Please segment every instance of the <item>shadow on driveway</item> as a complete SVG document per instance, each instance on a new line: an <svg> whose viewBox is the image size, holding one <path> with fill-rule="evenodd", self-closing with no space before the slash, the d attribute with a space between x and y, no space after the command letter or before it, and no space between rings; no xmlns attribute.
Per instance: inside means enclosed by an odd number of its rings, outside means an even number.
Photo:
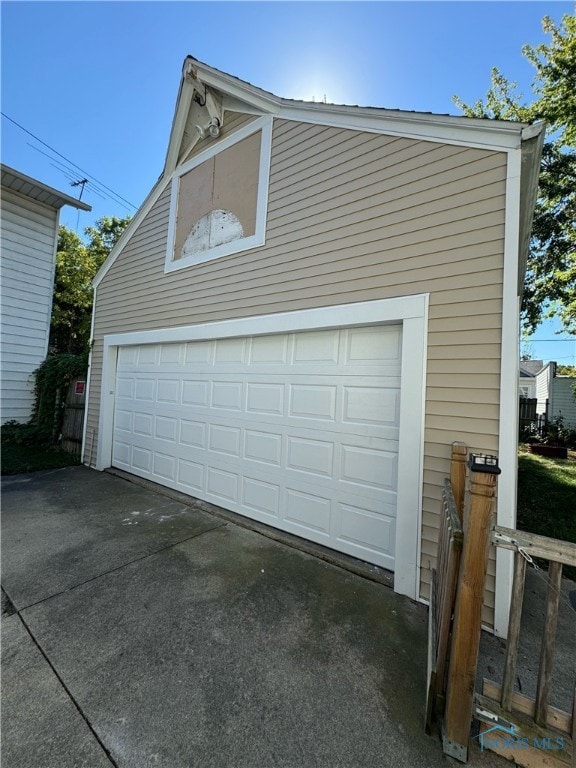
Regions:
<svg viewBox="0 0 576 768"><path fill-rule="evenodd" d="M3 622L3 701L2 758L9 768L96 768L100 766L186 768L414 768L446 765L438 740L423 733L427 608L395 595L391 589L218 517L193 504L184 504L111 475L77 467L10 478L3 483L3 585L9 600ZM494 756L475 754L485 766L500 764Z"/></svg>

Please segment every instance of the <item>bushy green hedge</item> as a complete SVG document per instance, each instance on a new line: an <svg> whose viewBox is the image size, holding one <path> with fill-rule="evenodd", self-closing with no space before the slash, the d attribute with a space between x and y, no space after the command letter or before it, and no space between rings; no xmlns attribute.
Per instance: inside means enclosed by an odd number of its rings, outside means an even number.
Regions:
<svg viewBox="0 0 576 768"><path fill-rule="evenodd" d="M50 445L52 436L51 430L46 431L34 424L22 424L14 420L6 422L0 429L1 438L1 442L3 446L20 446L43 445Z"/></svg>

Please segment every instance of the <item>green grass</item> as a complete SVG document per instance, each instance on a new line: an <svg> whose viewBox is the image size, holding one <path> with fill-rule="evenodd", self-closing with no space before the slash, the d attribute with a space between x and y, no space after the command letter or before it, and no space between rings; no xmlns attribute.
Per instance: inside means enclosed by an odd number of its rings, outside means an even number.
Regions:
<svg viewBox="0 0 576 768"><path fill-rule="evenodd" d="M1 475L10 475L71 466L80 464L79 458L70 453L54 447L43 445L23 445L3 444L2 448L1 463Z"/></svg>
<svg viewBox="0 0 576 768"><path fill-rule="evenodd" d="M549 458L521 452L519 456L518 491L518 504L517 527L533 533L576 543L576 459L573 454L566 460ZM566 575L576 579L576 568L565 568Z"/></svg>

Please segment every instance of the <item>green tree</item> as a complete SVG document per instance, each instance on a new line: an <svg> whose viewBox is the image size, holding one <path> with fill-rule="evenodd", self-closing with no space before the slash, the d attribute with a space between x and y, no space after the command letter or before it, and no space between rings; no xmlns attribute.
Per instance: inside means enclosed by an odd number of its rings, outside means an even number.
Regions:
<svg viewBox="0 0 576 768"><path fill-rule="evenodd" d="M550 37L550 43L536 46L523 46L522 53L536 69L533 85L533 101L524 104L516 83L509 81L496 67L492 70L491 85L485 97L470 105L454 96L455 103L467 116L528 122L547 121L547 135L543 150L538 198L535 211L522 307L522 325L528 333L533 332L543 318L558 315L566 331L576 334L576 16L566 14L558 27L548 16L543 19L543 29Z"/></svg>
<svg viewBox="0 0 576 768"><path fill-rule="evenodd" d="M86 241L82 240L77 234L64 226L60 226L56 260L56 267L50 335L50 351L61 353L80 354L88 348L90 333L93 291L92 280L113 246L129 223L131 218L105 217L96 221L94 226L85 228Z"/></svg>

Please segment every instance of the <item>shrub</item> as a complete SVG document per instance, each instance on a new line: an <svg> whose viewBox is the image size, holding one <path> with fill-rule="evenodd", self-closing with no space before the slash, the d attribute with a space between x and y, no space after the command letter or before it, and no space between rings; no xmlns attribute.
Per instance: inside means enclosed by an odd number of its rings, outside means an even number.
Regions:
<svg viewBox="0 0 576 768"><path fill-rule="evenodd" d="M2 425L0 432L2 445L29 446L33 445L37 446L50 444L52 435L50 430L44 429L34 424L21 424L14 420L11 420Z"/></svg>

